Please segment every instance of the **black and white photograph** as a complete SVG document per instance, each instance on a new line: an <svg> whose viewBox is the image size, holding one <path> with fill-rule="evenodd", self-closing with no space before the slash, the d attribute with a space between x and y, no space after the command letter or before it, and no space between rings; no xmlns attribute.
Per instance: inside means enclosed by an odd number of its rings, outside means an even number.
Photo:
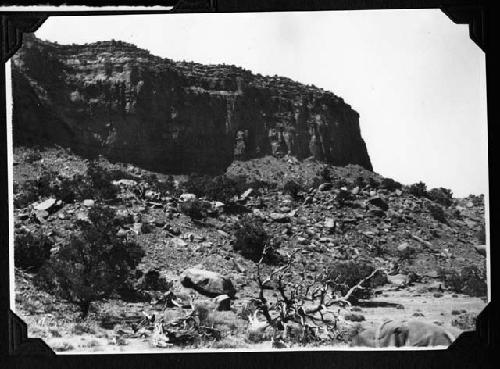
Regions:
<svg viewBox="0 0 500 369"><path fill-rule="evenodd" d="M468 25L455 23L440 9L348 11L98 15L52 15L34 32L24 34L22 44L6 65L10 183L11 310L27 324L28 336L42 339L56 354L78 354L317 350L445 350L464 332L475 330L476 318L490 300L488 145L485 52L470 39Z"/></svg>

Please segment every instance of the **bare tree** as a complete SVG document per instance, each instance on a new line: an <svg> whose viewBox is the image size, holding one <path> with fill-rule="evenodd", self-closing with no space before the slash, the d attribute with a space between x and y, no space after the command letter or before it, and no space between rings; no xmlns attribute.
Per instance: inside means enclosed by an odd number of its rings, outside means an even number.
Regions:
<svg viewBox="0 0 500 369"><path fill-rule="evenodd" d="M342 296L335 293L341 285L337 281L327 279L324 273L319 273L313 276L312 281L299 284L294 284L285 278L292 268L293 258L300 249L296 249L287 256L287 262L283 265L272 270L266 278L262 276L261 267L268 248L265 248L256 266L256 278L259 288L259 295L256 301L258 310L262 313L267 323L273 330L273 337L280 337L284 332L284 337L288 339L288 331L293 325L298 326L301 333L298 338L301 343L320 339L318 335L318 327L325 327L330 330L337 328L338 314L327 307L334 305L345 307L351 307L350 299L356 290L366 288L362 286L383 269L379 268L374 270L370 274L348 290L346 294ZM277 291L278 295L277 302L273 305L268 301L264 294L265 289ZM258 329L263 330L263 324L256 319L256 314L250 320L249 332ZM330 314L334 318L326 319L325 314Z"/></svg>

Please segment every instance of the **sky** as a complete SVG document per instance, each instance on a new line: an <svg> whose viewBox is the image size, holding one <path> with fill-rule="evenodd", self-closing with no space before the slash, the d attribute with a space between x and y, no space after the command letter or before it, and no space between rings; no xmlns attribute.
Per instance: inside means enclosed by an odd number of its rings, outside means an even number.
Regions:
<svg viewBox="0 0 500 369"><path fill-rule="evenodd" d="M134 15L81 17L58 16L50 17L35 34L40 38L65 44L76 44L115 39L129 42L149 50L152 54L173 59L215 64L222 63L233 64L263 75L279 75L331 91L342 98L360 114L360 126L375 172L407 184L423 181L429 187L449 187L457 197L488 192L486 89L485 53L470 40L467 25L455 25L443 12L437 10L379 10L263 13Z"/></svg>

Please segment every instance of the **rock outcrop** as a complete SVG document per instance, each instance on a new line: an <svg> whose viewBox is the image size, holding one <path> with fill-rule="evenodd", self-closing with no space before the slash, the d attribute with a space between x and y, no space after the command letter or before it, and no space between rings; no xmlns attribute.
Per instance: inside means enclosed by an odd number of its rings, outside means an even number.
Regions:
<svg viewBox="0 0 500 369"><path fill-rule="evenodd" d="M358 164L368 169L372 168L365 144L360 134L358 113L336 95L313 86L307 86L282 77L265 77L234 66L177 62L152 55L147 51L125 42L110 41L81 45L62 45L40 40L32 35L25 35L23 46L13 58L13 124L15 144L41 145L56 144L73 149L77 153L88 156L103 155L114 161L134 163L152 170L175 173L203 172L210 173L222 172L235 160L244 160L271 154L278 157L288 154L301 158L312 157L336 165Z"/></svg>

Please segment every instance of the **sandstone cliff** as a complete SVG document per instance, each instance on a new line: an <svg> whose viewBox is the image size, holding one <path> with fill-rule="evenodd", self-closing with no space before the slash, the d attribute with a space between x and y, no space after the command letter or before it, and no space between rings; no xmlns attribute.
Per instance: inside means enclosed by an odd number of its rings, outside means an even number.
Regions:
<svg viewBox="0 0 500 369"><path fill-rule="evenodd" d="M313 86L307 86L282 77L265 77L234 66L176 62L158 57L125 42L109 41L83 45L60 45L40 40L31 35L25 35L23 46L13 58L13 124L15 144L39 145L54 144L72 148L75 152L88 156L103 155L114 161L134 163L153 170L178 173L201 172L211 173L222 172L233 160L244 160L270 154L277 156L289 154L302 158L313 156L317 159L337 165L358 164L368 169L372 168L365 144L360 134L358 113L336 95Z"/></svg>

